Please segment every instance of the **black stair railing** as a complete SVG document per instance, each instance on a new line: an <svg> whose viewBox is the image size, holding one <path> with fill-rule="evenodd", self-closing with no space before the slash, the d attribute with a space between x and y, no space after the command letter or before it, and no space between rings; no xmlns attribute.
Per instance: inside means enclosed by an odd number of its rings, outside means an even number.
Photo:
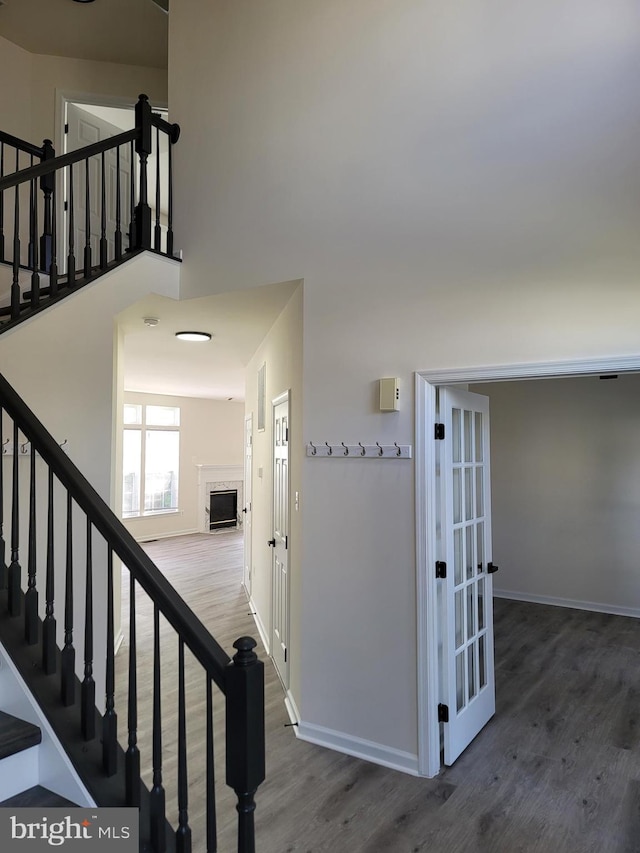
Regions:
<svg viewBox="0 0 640 853"><path fill-rule="evenodd" d="M180 128L153 112L146 95L141 94L135 107L135 128L58 157L49 139L39 147L0 131L0 264L6 268L10 278L10 292L4 304L0 303L0 318L4 326L12 325L99 276L135 253L150 250L170 257L174 257L172 165L172 147L179 140ZM149 161L155 161L153 176L155 183L154 200L149 199Z"/></svg>
<svg viewBox="0 0 640 853"><path fill-rule="evenodd" d="M235 642L233 660L220 646L5 379L0 374L0 432L2 443L0 478L0 637L50 720L81 777L99 806L129 805L140 809L141 850L191 852L193 846L211 853L217 850L216 790L214 740L214 711L216 687L224 699L226 784L237 794L237 853L255 853L254 824L255 794L265 775L264 704L264 666L255 653L255 640L243 636ZM114 558L119 558L128 577L128 672L124 686L116 683L114 620ZM177 702L177 725L174 731L177 755L169 788L165 766L167 729L166 706ZM106 649L105 709L101 715L95 708L94 650ZM27 592L23 591L21 573L20 511L24 505L29 516ZM141 591L147 595L153 609L151 638L138 636L137 619ZM202 838L192 840L189 806L195 795L200 798L199 811L204 812ZM149 649L146 674L149 696L140 697L138 665L142 642ZM190 706L204 732L196 755L189 750ZM6 567L2 507L9 508L11 520L11 564ZM34 617L41 577L35 568L45 562L44 619ZM62 600L64 627L60 649L56 642L56 588ZM193 760L201 761L200 781L192 791L188 783ZM74 624L74 590L83 601L82 625ZM83 675L82 682L75 676L75 637L83 637L77 669ZM42 491L47 513L35 513L38 486ZM138 732L152 733L147 752L140 748ZM119 702L125 703L120 717L127 731L117 739ZM80 550L84 557L83 571L77 571L73 560ZM46 543L46 560L36 553L36 542ZM106 616L106 625L98 631L96 613ZM194 682L202 685L200 699L194 702ZM62 541L56 546L56 520L60 523ZM80 548L72 547L78 532L82 532ZM144 774L151 782L151 790L141 782ZM185 650L190 652L188 683ZM143 704L149 711L148 718L141 718ZM63 563L57 579L56 559ZM177 675L172 666L177 651ZM84 578L84 592L76 586ZM175 827L166 820L169 810ZM167 672L176 676L169 684Z"/></svg>

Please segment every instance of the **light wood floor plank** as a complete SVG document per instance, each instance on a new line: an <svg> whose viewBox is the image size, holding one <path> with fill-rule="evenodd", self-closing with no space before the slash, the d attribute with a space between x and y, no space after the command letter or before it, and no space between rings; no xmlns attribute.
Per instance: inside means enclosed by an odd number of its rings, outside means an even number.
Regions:
<svg viewBox="0 0 640 853"><path fill-rule="evenodd" d="M267 780L258 792L256 819L258 853L546 853L640 853L640 727L639 720L640 624L633 619L496 599L495 604L497 715L454 765L432 780L418 779L297 740L289 727L281 687L270 661L266 661ZM238 635L257 635L242 588L242 536L233 532L189 536L147 544L144 548L228 652ZM187 679L189 715L187 736L190 759L190 813L194 834L194 852L205 853L200 838L204 819L204 690L199 666L188 660ZM167 625L162 629L164 766L169 814L175 820L175 799L177 704L176 678L177 640ZM221 853L235 851L234 798L224 785L223 706L218 700L216 723ZM152 608L142 599L137 606L140 702L149 711L151 700ZM146 780L150 781L150 725L141 723L139 734ZM126 694L120 689L118 703L121 742L126 742ZM127 643L117 656L118 683L126 685Z"/></svg>

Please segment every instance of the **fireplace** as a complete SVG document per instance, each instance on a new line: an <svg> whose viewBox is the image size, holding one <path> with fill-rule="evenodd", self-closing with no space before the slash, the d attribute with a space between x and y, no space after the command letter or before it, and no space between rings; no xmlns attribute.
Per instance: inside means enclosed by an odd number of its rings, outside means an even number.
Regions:
<svg viewBox="0 0 640 853"><path fill-rule="evenodd" d="M237 515L238 493L236 489L223 489L225 490L211 491L209 497L209 530L212 531L227 527L237 527Z"/></svg>
<svg viewBox="0 0 640 853"><path fill-rule="evenodd" d="M219 533L224 534L233 529L242 529L244 517L242 513L244 489L243 476L243 465L210 465L198 464L197 468L198 474L198 498L199 530L203 533ZM237 492L236 514L233 521L227 527L211 526L211 493L233 492ZM233 516L229 514L227 518L230 522Z"/></svg>

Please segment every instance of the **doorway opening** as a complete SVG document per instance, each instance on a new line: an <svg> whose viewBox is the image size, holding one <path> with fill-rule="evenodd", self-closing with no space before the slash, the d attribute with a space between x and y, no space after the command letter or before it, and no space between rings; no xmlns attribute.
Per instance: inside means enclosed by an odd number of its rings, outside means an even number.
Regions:
<svg viewBox="0 0 640 853"><path fill-rule="evenodd" d="M475 383L492 383L513 380L578 378L607 376L637 373L640 369L640 356L628 356L615 359L607 358L578 361L436 371L416 373L416 508L418 615L419 769L421 774L432 777L440 770L440 736L442 724L438 718L441 651L438 628L440 617L438 582L433 568L438 558L439 497L436 486L437 457L433 439L437 408L437 389L442 386L464 385L475 391Z"/></svg>

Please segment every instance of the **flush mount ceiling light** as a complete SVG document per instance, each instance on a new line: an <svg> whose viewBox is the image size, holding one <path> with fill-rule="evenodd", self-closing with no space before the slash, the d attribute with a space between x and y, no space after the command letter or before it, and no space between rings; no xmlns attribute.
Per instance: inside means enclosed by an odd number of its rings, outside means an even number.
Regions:
<svg viewBox="0 0 640 853"><path fill-rule="evenodd" d="M75 0L75 2L82 3L87 3L94 2L94 0Z"/></svg>
<svg viewBox="0 0 640 853"><path fill-rule="evenodd" d="M155 327L159 324L159 320L158 318L150 317L144 317L143 320L144 325L151 328Z"/></svg>
<svg viewBox="0 0 640 853"><path fill-rule="evenodd" d="M203 342L211 340L212 336L210 333L198 331L180 331L175 333L176 339L197 342Z"/></svg>

